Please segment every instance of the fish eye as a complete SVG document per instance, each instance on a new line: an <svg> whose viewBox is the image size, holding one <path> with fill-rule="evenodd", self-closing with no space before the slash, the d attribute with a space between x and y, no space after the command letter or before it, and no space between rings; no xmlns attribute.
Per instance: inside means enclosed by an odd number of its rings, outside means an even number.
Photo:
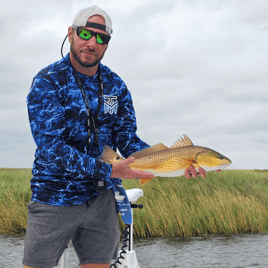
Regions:
<svg viewBox="0 0 268 268"><path fill-rule="evenodd" d="M219 159L222 160L225 158L223 156L219 156Z"/></svg>
<svg viewBox="0 0 268 268"><path fill-rule="evenodd" d="M116 160L120 160L120 157L118 156L117 155Z"/></svg>

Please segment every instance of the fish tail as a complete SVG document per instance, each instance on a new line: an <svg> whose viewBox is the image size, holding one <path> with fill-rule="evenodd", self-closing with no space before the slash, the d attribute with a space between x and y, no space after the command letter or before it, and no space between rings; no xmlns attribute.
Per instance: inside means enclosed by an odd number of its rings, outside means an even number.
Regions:
<svg viewBox="0 0 268 268"><path fill-rule="evenodd" d="M99 158L98 159L99 161L104 162L109 164L113 164L118 161L123 159L119 156L113 149L106 145L104 145L103 151Z"/></svg>

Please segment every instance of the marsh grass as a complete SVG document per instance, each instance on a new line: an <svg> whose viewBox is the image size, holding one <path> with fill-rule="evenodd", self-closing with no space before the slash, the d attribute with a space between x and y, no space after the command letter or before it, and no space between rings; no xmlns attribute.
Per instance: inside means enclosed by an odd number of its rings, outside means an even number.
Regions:
<svg viewBox="0 0 268 268"><path fill-rule="evenodd" d="M184 177L176 178L157 178L152 180L144 186L140 187L139 180L122 180L126 189L135 188L141 188L144 192L144 196L138 200L138 203L142 203L144 207L142 210L134 209L134 235L140 237L153 236L177 236L181 237L202 236L209 234L232 234L244 232L264 232L268 231L268 171L250 170L226 170L219 173L210 172L205 179L200 177L188 180ZM31 194L30 187L31 169L0 169L0 233L12 234L25 233L27 222L27 207ZM124 226L120 219L121 230Z"/></svg>
<svg viewBox="0 0 268 268"><path fill-rule="evenodd" d="M137 201L145 206L143 210L134 209L134 235L142 237L149 236L177 236L181 237L200 236L211 234L232 234L244 232L266 232L268 229L268 172L240 171L227 170L219 173L208 173L205 179L199 177L195 179L188 180L182 177L177 179L171 178L160 178L152 180L142 188L144 191L144 196ZM132 180L123 180L126 189L133 188L140 188L139 182Z"/></svg>
<svg viewBox="0 0 268 268"><path fill-rule="evenodd" d="M27 225L27 205L29 201L31 196L30 183L31 173L31 169L0 169L0 233L11 234L18 234L25 233Z"/></svg>

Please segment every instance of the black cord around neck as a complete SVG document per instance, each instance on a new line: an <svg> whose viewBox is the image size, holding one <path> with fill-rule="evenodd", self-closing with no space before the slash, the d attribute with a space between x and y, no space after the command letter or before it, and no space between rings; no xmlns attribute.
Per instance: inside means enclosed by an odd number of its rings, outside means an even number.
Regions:
<svg viewBox="0 0 268 268"><path fill-rule="evenodd" d="M103 84L101 72L100 68L98 68L98 107L95 116L93 117L91 110L90 104L87 96L84 90L83 85L74 67L71 63L75 76L82 94L83 98L87 111L87 119L88 139L88 145L90 145L91 135L94 130L95 136L95 144L98 148L99 144L98 126L98 122L100 110L102 102L103 94Z"/></svg>
<svg viewBox="0 0 268 268"><path fill-rule="evenodd" d="M86 106L87 112L87 123L88 135L89 139L88 141L88 145L90 144L91 136L91 135L94 130L95 136L95 143L98 148L99 145L98 124L99 115L101 107L103 95L103 82L100 67L98 67L98 107L95 115L94 118L91 112L89 101L87 95L86 95L84 90L83 85L75 69L70 60L71 65L72 67L82 94L84 102ZM66 40L68 36L68 34L67 34L62 44L61 49L61 54L63 58L63 47Z"/></svg>
<svg viewBox="0 0 268 268"><path fill-rule="evenodd" d="M64 57L63 54L63 47L66 40L68 36L68 34L67 34L62 44L61 49L61 56Z"/></svg>

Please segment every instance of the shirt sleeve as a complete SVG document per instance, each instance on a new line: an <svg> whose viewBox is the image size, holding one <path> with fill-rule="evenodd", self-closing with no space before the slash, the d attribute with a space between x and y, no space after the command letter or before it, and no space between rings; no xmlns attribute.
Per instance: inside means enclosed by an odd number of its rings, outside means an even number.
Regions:
<svg viewBox="0 0 268 268"><path fill-rule="evenodd" d="M57 91L50 81L43 77L36 76L33 81L30 91L27 97L27 104L30 126L34 140L37 146L35 162L41 167L45 175L55 175L65 173L72 174L76 177L80 175L91 178L106 179L110 178L112 166L106 163L102 163L95 158L93 158L86 154L67 144L64 138L67 134L66 131L65 110L61 103Z"/></svg>
<svg viewBox="0 0 268 268"><path fill-rule="evenodd" d="M114 131L116 145L122 155L126 158L131 154L145 148L149 147L149 145L140 139L136 133L137 129L135 111L134 109L131 95L126 86L123 91L122 97L119 103L118 115Z"/></svg>

